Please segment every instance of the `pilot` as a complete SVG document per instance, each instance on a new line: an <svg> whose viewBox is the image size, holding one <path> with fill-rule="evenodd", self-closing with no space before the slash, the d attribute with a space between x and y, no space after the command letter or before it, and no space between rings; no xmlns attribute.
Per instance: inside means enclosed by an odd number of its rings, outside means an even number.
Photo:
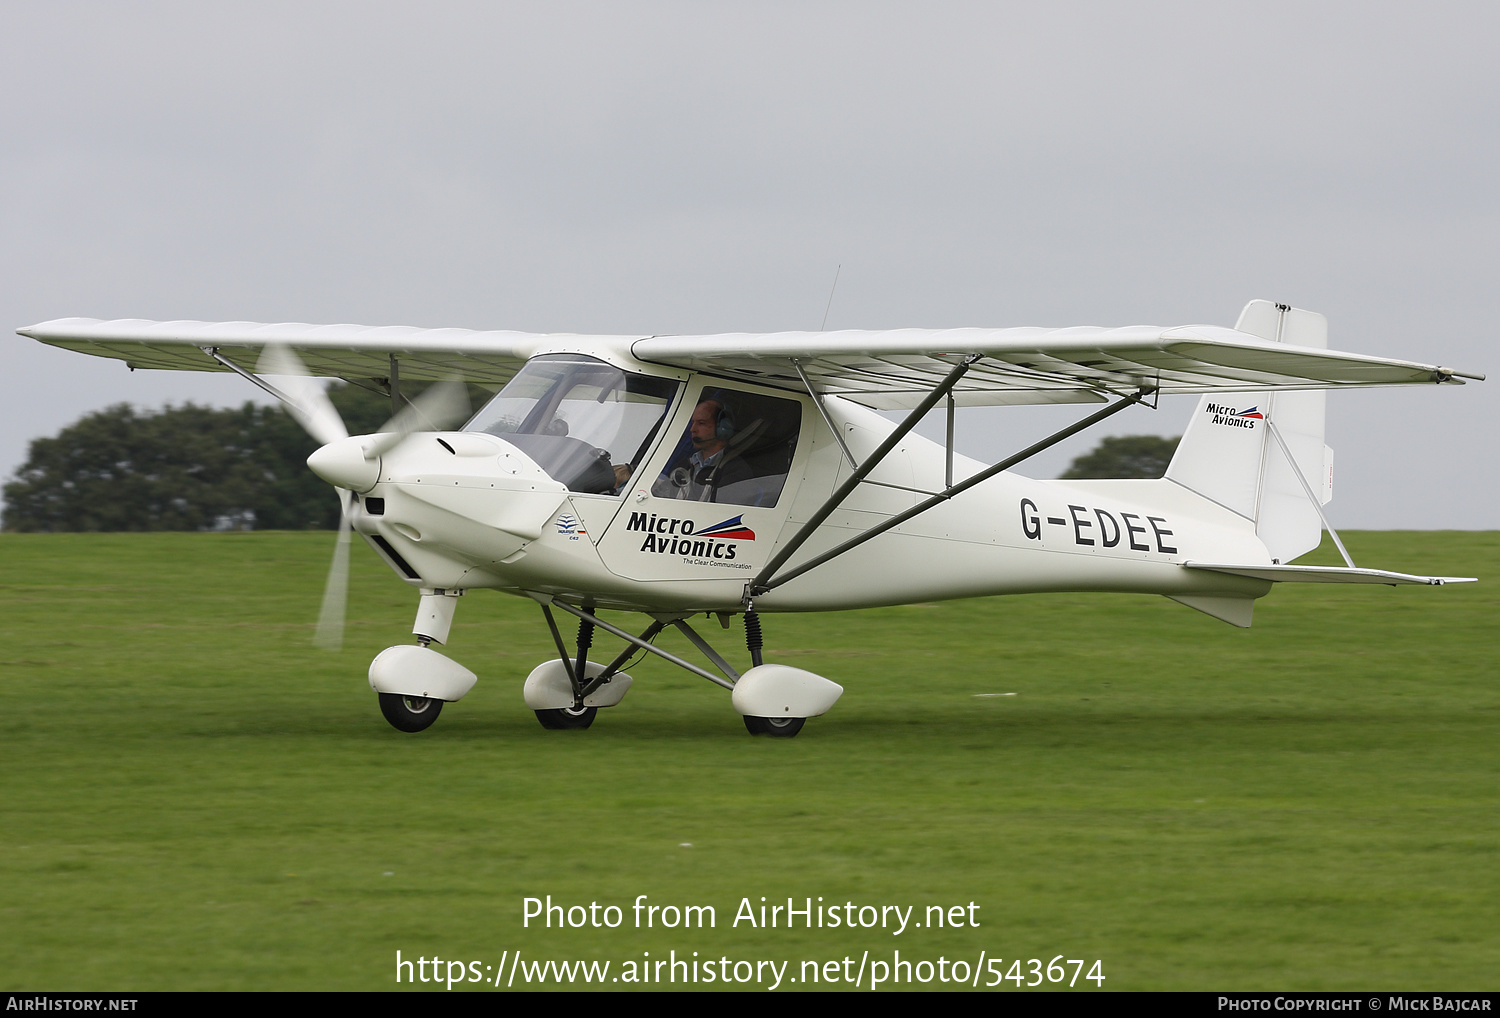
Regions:
<svg viewBox="0 0 1500 1018"><path fill-rule="evenodd" d="M705 399L698 403L693 412L688 429L692 452L686 465L669 466L653 485L653 494L662 497L699 501L718 501L719 488L751 479L751 468L729 450L730 442L735 433L733 419L723 403L715 399ZM760 504L755 499L745 504Z"/></svg>

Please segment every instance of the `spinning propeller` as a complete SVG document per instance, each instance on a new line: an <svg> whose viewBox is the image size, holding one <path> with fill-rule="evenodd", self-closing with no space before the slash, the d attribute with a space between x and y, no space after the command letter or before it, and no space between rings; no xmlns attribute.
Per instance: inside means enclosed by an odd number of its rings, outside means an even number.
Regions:
<svg viewBox="0 0 1500 1018"><path fill-rule="evenodd" d="M283 389L278 393L291 416L321 445L307 461L314 472L333 484L340 500L341 518L334 553L323 596L314 644L322 649L339 650L342 646L348 590L349 552L354 491L367 491L379 478L380 458L414 432L446 430L464 421L472 411L464 383L454 380L435 383L400 409L376 434L352 437L321 383L315 380L289 347L267 346L258 362L257 373L284 377Z"/></svg>

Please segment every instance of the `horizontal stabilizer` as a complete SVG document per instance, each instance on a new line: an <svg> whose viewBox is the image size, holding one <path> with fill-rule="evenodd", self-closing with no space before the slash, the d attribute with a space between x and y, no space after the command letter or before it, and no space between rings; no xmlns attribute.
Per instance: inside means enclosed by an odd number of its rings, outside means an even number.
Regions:
<svg viewBox="0 0 1500 1018"><path fill-rule="evenodd" d="M1185 568L1210 571L1279 582L1334 583L1355 583L1397 585L1441 585L1447 583L1475 582L1477 578L1422 576L1382 570L1363 568L1286 565L1245 565L1190 562L1182 563Z"/></svg>

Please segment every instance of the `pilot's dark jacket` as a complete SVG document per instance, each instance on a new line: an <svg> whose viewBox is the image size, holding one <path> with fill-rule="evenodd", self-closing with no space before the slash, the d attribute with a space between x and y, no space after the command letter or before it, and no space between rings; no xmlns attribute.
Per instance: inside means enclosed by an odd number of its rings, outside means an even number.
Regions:
<svg viewBox="0 0 1500 1018"><path fill-rule="evenodd" d="M652 493L658 497L686 500L751 505L761 505L763 494L754 480L750 466L739 457L731 457L725 461L722 452L706 459L697 452L693 453L688 464L665 472L653 485Z"/></svg>

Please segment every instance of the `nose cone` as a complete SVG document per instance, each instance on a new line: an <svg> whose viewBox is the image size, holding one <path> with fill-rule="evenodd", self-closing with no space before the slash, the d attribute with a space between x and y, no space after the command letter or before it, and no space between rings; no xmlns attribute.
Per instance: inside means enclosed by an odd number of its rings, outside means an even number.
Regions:
<svg viewBox="0 0 1500 1018"><path fill-rule="evenodd" d="M316 450L307 460L308 467L321 478L333 485L360 493L369 491L379 479L380 458L367 456L365 445L365 436L355 436L334 441Z"/></svg>

